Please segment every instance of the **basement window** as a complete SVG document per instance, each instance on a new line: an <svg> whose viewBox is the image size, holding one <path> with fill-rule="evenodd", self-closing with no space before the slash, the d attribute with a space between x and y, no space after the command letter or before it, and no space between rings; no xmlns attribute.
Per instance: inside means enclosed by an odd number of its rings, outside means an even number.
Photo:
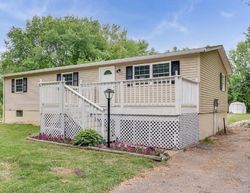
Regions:
<svg viewBox="0 0 250 193"><path fill-rule="evenodd" d="M16 113L16 117L23 117L23 110L17 110Z"/></svg>

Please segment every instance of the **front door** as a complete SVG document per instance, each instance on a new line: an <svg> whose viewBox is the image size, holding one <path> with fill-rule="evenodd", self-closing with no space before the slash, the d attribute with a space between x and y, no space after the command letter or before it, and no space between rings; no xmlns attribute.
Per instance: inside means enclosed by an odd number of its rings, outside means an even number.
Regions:
<svg viewBox="0 0 250 193"><path fill-rule="evenodd" d="M115 67L113 66L109 66L111 67L100 67L99 70L99 82L104 83L100 85L99 90L99 99L100 105L106 105L106 99L104 93L105 90L109 88L114 89L114 84L110 83L115 81Z"/></svg>

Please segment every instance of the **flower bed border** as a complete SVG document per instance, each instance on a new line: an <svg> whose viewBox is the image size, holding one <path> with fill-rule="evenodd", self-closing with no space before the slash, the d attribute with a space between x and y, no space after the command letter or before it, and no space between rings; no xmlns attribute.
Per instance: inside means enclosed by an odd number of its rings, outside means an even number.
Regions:
<svg viewBox="0 0 250 193"><path fill-rule="evenodd" d="M155 161L161 161L169 159L169 156L166 156L161 154L160 156L150 155L141 154L132 152L121 151L112 149L106 149L97 147L87 146L77 146L70 144L61 143L57 142L44 140L38 139L31 137L26 137L27 140L38 142L53 144L62 146L67 147L76 148L80 149L91 150L105 152L117 154L124 154L131 155L139 157L143 157L154 160Z"/></svg>

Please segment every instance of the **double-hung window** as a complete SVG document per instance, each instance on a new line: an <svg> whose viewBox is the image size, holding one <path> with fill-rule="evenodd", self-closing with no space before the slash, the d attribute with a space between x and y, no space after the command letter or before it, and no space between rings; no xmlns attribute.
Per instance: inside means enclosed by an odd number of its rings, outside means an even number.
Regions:
<svg viewBox="0 0 250 193"><path fill-rule="evenodd" d="M170 74L170 69L169 65L170 67L169 63L164 63L160 64L153 64L152 69L153 67L153 72L152 76L155 77L162 77L169 76Z"/></svg>
<svg viewBox="0 0 250 193"><path fill-rule="evenodd" d="M62 74L62 80L64 80L66 84L67 85L68 85L72 86L73 84L73 73L64 73L66 74Z"/></svg>
<svg viewBox="0 0 250 193"><path fill-rule="evenodd" d="M132 79L140 79L153 78L162 77L175 76L177 72L177 75L180 75L180 61L176 60L178 61L170 61L155 63L148 64L142 65L127 66L126 69L126 78L127 80Z"/></svg>
<svg viewBox="0 0 250 193"><path fill-rule="evenodd" d="M222 73L220 73L220 90L222 91L226 91L226 81L227 83L226 79L226 75Z"/></svg>
<svg viewBox="0 0 250 193"><path fill-rule="evenodd" d="M73 86L78 86L79 77L79 73L77 72L66 72L68 73L57 74L57 81L59 81L64 80L66 84L66 85Z"/></svg>
<svg viewBox="0 0 250 193"><path fill-rule="evenodd" d="M12 93L18 93L27 92L27 85L28 81L27 83L27 78L15 78L17 79L12 79L11 84L11 89Z"/></svg>
<svg viewBox="0 0 250 193"><path fill-rule="evenodd" d="M20 79L15 79L15 91L18 92L23 92L23 79L22 78Z"/></svg>
<svg viewBox="0 0 250 193"><path fill-rule="evenodd" d="M134 69L134 79L139 79L150 78L150 65L141 65L139 66L135 66Z"/></svg>

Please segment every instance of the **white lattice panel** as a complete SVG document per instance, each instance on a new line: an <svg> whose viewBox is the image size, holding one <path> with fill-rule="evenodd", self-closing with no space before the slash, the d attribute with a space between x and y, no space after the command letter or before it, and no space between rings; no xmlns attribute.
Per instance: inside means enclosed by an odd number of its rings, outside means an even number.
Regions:
<svg viewBox="0 0 250 193"><path fill-rule="evenodd" d="M63 121L63 115L59 113L56 113L52 112L50 113L45 113L41 114L41 133L44 134L49 135L53 137L55 137L64 136Z"/></svg>
<svg viewBox="0 0 250 193"><path fill-rule="evenodd" d="M65 137L67 138L71 138L71 139L82 130L81 126L70 116L67 114L65 114L64 119L64 127Z"/></svg>
<svg viewBox="0 0 250 193"><path fill-rule="evenodd" d="M114 121L111 125L111 129L115 129L115 131L111 131L111 133L115 133L117 139L122 142L133 144L149 146L155 147L170 148L168 149L175 148L179 148L179 137L178 139L179 131L179 124L178 117L156 116L151 116L129 115L111 115L111 119Z"/></svg>
<svg viewBox="0 0 250 193"><path fill-rule="evenodd" d="M198 114L196 113L190 113L186 114L181 114L183 115L179 116L180 126L180 148L182 148L198 143L199 139L199 123Z"/></svg>

